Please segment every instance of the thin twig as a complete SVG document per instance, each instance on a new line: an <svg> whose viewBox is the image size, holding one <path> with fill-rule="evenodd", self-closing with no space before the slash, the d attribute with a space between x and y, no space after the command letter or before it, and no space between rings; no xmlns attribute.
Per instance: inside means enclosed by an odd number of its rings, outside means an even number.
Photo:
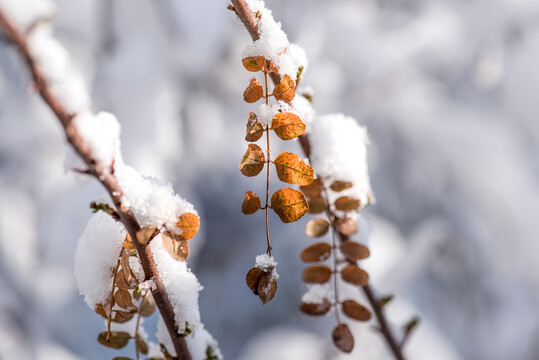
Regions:
<svg viewBox="0 0 539 360"><path fill-rule="evenodd" d="M75 115L67 112L51 90L44 75L38 67L30 51L25 35L15 27L4 13L0 9L0 24L22 55L27 66L31 73L32 78L41 96L57 117L64 129L67 140L88 167L88 172L101 182L111 197L122 222L133 240L136 239L136 234L141 228L133 213L121 203L122 190L117 180L112 173L105 172L103 168L96 160L88 145L79 133L72 121ZM145 276L145 280L154 279L156 287L152 292L156 303L166 325L173 342L178 359L192 360L183 335L178 333L178 327L174 320L174 311L160 278L150 247L139 243L135 240L134 242Z"/></svg>
<svg viewBox="0 0 539 360"><path fill-rule="evenodd" d="M109 342L110 338L113 306L114 306L115 301L114 296L114 290L116 286L116 281L121 261L121 258L123 254L124 250L124 248L122 247L119 254L116 267L115 267L113 280L112 282L112 286L110 299L109 312L107 318L107 331L106 342Z"/></svg>
<svg viewBox="0 0 539 360"><path fill-rule="evenodd" d="M271 160L270 155L270 125L269 122L266 126L267 155L267 164L266 162L267 170L266 188L265 209L265 221L266 227L267 245L267 249L266 253L271 257L271 251L272 249L270 241L269 228L268 211L269 213L269 193L270 171ZM264 69L265 91L265 98L266 106L270 105L269 104L268 75L267 62L264 62Z"/></svg>

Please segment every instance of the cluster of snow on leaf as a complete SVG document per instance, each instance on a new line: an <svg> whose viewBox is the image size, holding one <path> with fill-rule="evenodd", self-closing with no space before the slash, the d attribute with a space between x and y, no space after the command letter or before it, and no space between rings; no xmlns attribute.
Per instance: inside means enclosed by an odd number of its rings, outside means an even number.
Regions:
<svg viewBox="0 0 539 360"><path fill-rule="evenodd" d="M271 269L272 279L277 279L279 278L279 274L277 272L276 267L278 263L278 262L275 261L274 257L267 254L260 254L262 255L257 255L255 261L255 267L259 268L264 271L268 273Z"/></svg>

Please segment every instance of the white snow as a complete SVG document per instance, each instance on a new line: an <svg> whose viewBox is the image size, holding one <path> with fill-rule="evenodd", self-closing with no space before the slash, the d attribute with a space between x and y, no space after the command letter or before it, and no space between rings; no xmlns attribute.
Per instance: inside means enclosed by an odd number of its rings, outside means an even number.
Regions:
<svg viewBox="0 0 539 360"><path fill-rule="evenodd" d="M326 283L326 284L307 284L308 291L302 296L302 302L312 304L322 304L324 301L326 299L330 301L333 299L334 294L330 284Z"/></svg>
<svg viewBox="0 0 539 360"><path fill-rule="evenodd" d="M276 267L278 263L275 260L273 256L269 256L267 253L256 256L255 263L255 267L257 267L261 269L266 272L272 271L272 279L277 279L279 278L279 274L277 272Z"/></svg>
<svg viewBox="0 0 539 360"><path fill-rule="evenodd" d="M56 9L55 5L52 1L46 0L0 0L0 10L8 14L11 21L21 30L25 30L35 23L38 19L49 19L53 17Z"/></svg>

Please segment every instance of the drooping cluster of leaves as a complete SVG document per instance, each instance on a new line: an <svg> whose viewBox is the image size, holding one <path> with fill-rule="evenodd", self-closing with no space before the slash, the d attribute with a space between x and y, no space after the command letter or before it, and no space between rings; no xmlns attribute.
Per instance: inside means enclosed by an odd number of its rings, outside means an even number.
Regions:
<svg viewBox="0 0 539 360"><path fill-rule="evenodd" d="M334 343L342 352L350 353L354 348L354 338L347 324L341 322L338 313L340 311L350 318L359 321L368 321L371 317L371 311L353 299L339 300L339 289L337 285L339 280L357 286L366 286L369 277L367 272L358 266L358 261L368 258L370 254L368 247L354 241L350 237L358 232L357 222L353 217L349 216L350 212L358 209L360 205L360 200L347 196L338 197L332 205L328 204L327 191L339 192L353 186L351 182L335 181L326 189L322 181L317 178L314 182L301 188L309 200L309 212L313 214L327 213L329 220L321 217L312 219L307 223L305 231L308 236L316 238L323 236L331 230L333 234L333 245L326 242L319 242L305 248L301 254L301 259L307 263L314 263L326 261L333 255L333 260L331 266L319 264L310 265L304 270L302 280L308 284L324 284L330 281L334 277L334 299L324 298L321 302L313 303L303 302L299 308L303 313L314 316L324 315L332 309L335 311L338 324L334 329L332 335ZM337 217L337 213L343 215Z"/></svg>
<svg viewBox="0 0 539 360"><path fill-rule="evenodd" d="M270 140L269 132L273 131L281 140L293 140L305 132L305 125L299 116L291 112L279 110L267 124L260 123L256 113L250 112L248 117L245 140L250 142L240 164L240 170L243 175L250 177L258 175L267 165L266 194L264 207L258 197L253 191L247 191L242 206L242 213L250 215L261 209L266 210L266 226L268 228L267 217L268 209L272 209L285 224L299 220L308 211L308 205L305 197L301 191L290 188L283 188L274 192L269 203L269 165L274 164L278 178L285 183L300 185L308 185L314 180L314 170L296 154L288 152L283 152L272 160L270 156ZM296 82L287 75L282 76L281 81L273 88L273 92L269 93L268 75L272 73L279 74L278 69L270 60L260 56L247 57L242 60L244 67L251 72L263 72L265 84L264 88L257 79L253 77L243 95L245 102L254 103L264 98L267 106L271 96L277 101L290 102L295 96ZM277 288L277 282L272 274L274 269L253 267L248 273L246 279L247 284L254 294L259 296L263 304L269 302L273 297ZM267 149L265 154L261 147L255 143L262 137L265 132ZM269 239L269 232L267 228L267 254L271 255L271 247Z"/></svg>

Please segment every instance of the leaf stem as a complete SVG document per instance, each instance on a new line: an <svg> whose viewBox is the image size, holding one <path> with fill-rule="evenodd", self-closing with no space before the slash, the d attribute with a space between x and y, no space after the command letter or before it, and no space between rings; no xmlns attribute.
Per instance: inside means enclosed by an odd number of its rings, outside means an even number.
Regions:
<svg viewBox="0 0 539 360"><path fill-rule="evenodd" d="M270 166L271 162L270 153L270 133L269 129L270 125L269 122L266 126L267 155L267 169L266 188L265 211L265 223L266 227L267 247L266 253L271 257L271 251L272 249L270 241L269 228L269 220L268 216L269 208L269 193L270 171ZM265 92L265 99L266 105L269 105L268 82L268 78L267 63L265 60L264 65L264 70Z"/></svg>
<svg viewBox="0 0 539 360"><path fill-rule="evenodd" d="M116 286L116 281L119 268L121 262L121 258L123 254L124 250L124 248L122 247L118 257L117 264L114 271L110 300L109 312L107 318L107 331L106 342L110 342L111 327L112 309L115 303L114 296L114 290Z"/></svg>

